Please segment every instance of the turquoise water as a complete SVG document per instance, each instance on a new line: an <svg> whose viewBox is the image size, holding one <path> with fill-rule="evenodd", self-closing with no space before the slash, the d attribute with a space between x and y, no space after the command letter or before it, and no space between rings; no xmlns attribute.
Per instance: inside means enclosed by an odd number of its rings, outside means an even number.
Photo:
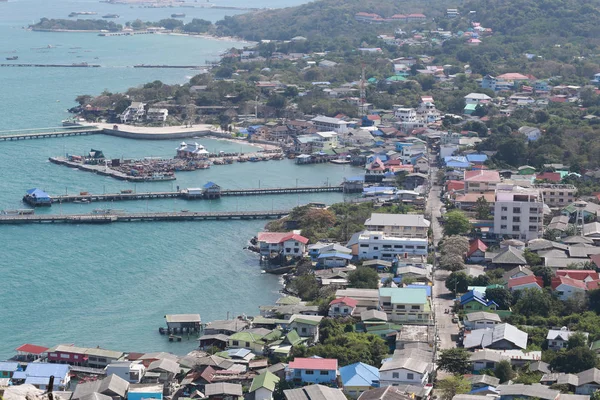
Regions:
<svg viewBox="0 0 600 400"><path fill-rule="evenodd" d="M260 304L269 304L277 298L280 287L277 277L261 274L257 256L242 249L250 238L263 228L265 221L209 221L174 223L138 223L91 226L54 225L0 226L0 275L0 320L2 324L0 359L11 356L18 345L27 342L50 346L60 343L72 343L131 351L170 351L181 354L195 348L196 342L170 343L156 332L166 313L201 313L204 322L241 314L256 315ZM194 72L178 70L135 70L126 66L141 63L200 63L214 58L233 43L194 38L144 35L128 38L103 38L92 34L28 32L20 27L42 17L65 17L70 11L96 11L100 14L111 12L154 21L169 15L177 9L133 9L90 1L38 0L16 0L0 4L0 54L3 58L15 49L22 62L99 62L103 69L54 69L0 68L0 106L4 112L0 122L0 130L56 126L79 93L95 94L105 89L116 91L156 79L172 83L183 82ZM83 154L92 148L102 149L108 157L173 156L179 141L138 141L96 135L92 136L0 143L0 210L24 207L20 200L26 188L40 187L52 194L87 192L98 193L130 189L138 191L196 187L210 180L226 188L337 184L346 176L356 175L357 171L350 167L327 165L297 166L290 160L216 166L207 170L179 173L175 182L132 184L48 163L48 157L66 153ZM144 202L99 203L88 205L70 204L39 211L56 213L87 212L100 207L124 209L129 211L216 210L267 210L273 208L288 208L311 201L330 203L345 200L341 193L228 198L212 201L155 200ZM253 151L252 147L217 140L199 139L210 151ZM175 11L215 20L225 15L223 11L183 9ZM296 3L262 0L252 6L288 6ZM220 4L245 5L237 0L229 0ZM51 49L33 50L49 45L57 46Z"/></svg>

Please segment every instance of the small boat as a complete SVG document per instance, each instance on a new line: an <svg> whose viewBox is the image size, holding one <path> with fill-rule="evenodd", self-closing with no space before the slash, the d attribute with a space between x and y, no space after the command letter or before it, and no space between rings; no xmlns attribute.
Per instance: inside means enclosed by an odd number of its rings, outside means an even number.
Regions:
<svg viewBox="0 0 600 400"><path fill-rule="evenodd" d="M105 14L107 15L103 15L102 18L109 19L115 19L121 17L117 14Z"/></svg>
<svg viewBox="0 0 600 400"><path fill-rule="evenodd" d="M182 337L181 336L173 335L169 335L169 341L171 342L175 341L180 342L182 341Z"/></svg>
<svg viewBox="0 0 600 400"><path fill-rule="evenodd" d="M17 56L12 56L10 57L6 57L6 60L12 61L17 60L20 58Z"/></svg>
<svg viewBox="0 0 600 400"><path fill-rule="evenodd" d="M82 199L73 201L75 202L73 203L80 204L89 204L90 202L90 200L85 198Z"/></svg>
<svg viewBox="0 0 600 400"><path fill-rule="evenodd" d="M184 13L173 13L172 15L171 13L171 18L185 18L186 16L186 14Z"/></svg>

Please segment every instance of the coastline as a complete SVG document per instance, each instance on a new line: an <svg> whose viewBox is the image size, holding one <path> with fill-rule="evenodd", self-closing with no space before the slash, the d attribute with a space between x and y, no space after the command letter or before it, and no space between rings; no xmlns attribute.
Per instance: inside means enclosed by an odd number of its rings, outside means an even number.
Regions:
<svg viewBox="0 0 600 400"><path fill-rule="evenodd" d="M239 37L229 36L219 36L211 34L203 33L205 34L195 34L175 32L158 32L156 33L162 35L183 36L194 37L221 41L234 42L238 42L246 44L251 47L256 46L258 42L249 41Z"/></svg>

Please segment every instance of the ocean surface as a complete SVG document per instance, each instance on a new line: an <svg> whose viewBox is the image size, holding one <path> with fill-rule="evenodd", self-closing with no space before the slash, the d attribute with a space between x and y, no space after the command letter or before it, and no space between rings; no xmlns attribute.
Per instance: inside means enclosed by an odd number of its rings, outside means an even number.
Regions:
<svg viewBox="0 0 600 400"><path fill-rule="evenodd" d="M50 225L0 226L0 320L2 324L0 359L12 356L16 347L26 342L49 346L65 343L130 351L169 351L182 355L196 347L194 339L172 344L157 332L167 313L200 313L204 322L242 314L257 315L259 305L273 303L281 287L277 277L262 273L256 255L243 249L249 239L264 227L265 221L209 221L173 223L127 223L98 226L82 225ZM139 17L144 20L167 18L173 12L185 12L188 20L194 17L216 20L234 11L182 8L150 9L108 5L94 1L38 0L12 0L0 6L0 58L17 55L22 63L61 63L86 62L102 64L102 68L51 69L47 68L0 68L1 106L0 130L58 126L76 96L84 93L97 94L104 90L117 91L158 79L170 83L183 83L195 73L187 70L142 70L130 68L134 64L164 63L197 64L216 59L222 51L239 43L197 38L157 35L106 38L88 33L44 33L27 31L21 28L43 17L65 18L71 11L91 11L121 14L120 23ZM164 190L199 186L211 180L226 188L270 187L339 184L345 176L357 175L358 170L347 166L326 165L297 166L290 160L216 166L207 170L177 173L177 181L133 184L52 164L47 161L50 156L87 153L92 148L101 150L110 158L172 157L180 141L138 141L98 135L90 136L0 143L0 209L23 208L21 198L28 188L39 187L53 194L87 192L100 193L131 189L138 191ZM263 210L287 208L313 201L331 203L345 200L341 193L226 198L212 201L154 200L149 201L62 205L35 212L54 213L90 212L96 208L110 208L130 211L217 210ZM221 140L197 139L211 151L255 151L251 146ZM302 1L259 0L252 7L292 6ZM241 0L217 0L216 4L246 6Z"/></svg>

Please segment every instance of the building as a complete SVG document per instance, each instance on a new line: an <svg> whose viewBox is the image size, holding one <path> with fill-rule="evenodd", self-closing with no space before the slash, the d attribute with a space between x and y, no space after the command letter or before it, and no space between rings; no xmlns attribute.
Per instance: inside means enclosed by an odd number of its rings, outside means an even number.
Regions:
<svg viewBox="0 0 600 400"><path fill-rule="evenodd" d="M167 328L176 332L198 332L201 327L201 318L199 314L166 314L165 317Z"/></svg>
<svg viewBox="0 0 600 400"><path fill-rule="evenodd" d="M493 231L496 236L527 240L536 239L542 235L543 221L543 201L538 189L526 188L510 185L498 185L496 192L496 201L494 207L494 220Z"/></svg>
<svg viewBox="0 0 600 400"><path fill-rule="evenodd" d="M125 380L116 375L112 374L98 380L86 382L79 382L76 386L70 400L85 400L90 398L89 395L98 394L115 399L123 399L127 398L127 393L132 385L131 385ZM161 390L160 394L162 395L162 385L151 384L154 386L159 386Z"/></svg>
<svg viewBox="0 0 600 400"><path fill-rule="evenodd" d="M24 371L16 371L13 373L12 380L13 384L31 384L37 388L45 391L48 390L49 378L54 375L54 381L53 390L58 391L67 390L70 380L70 366L68 365L44 363L39 363L29 363Z"/></svg>
<svg viewBox="0 0 600 400"><path fill-rule="evenodd" d="M257 354L262 354L264 351L265 342L263 339L264 336L260 334L247 331L243 331L232 334L227 340L228 348L244 348L249 349L253 352Z"/></svg>
<svg viewBox="0 0 600 400"><path fill-rule="evenodd" d="M464 173L465 193L475 192L476 193L482 193L495 190L497 184L501 182L501 179L498 171L494 170L472 170L470 171L465 171Z"/></svg>
<svg viewBox="0 0 600 400"><path fill-rule="evenodd" d="M120 116L121 123L125 123L138 122L143 120L146 113L145 108L146 104L141 102L132 102L130 106L126 108Z"/></svg>
<svg viewBox="0 0 600 400"><path fill-rule="evenodd" d="M501 319L497 314L483 311L478 312L472 312L465 315L463 323L466 329L473 330L481 329L492 328L496 325L501 323Z"/></svg>
<svg viewBox="0 0 600 400"><path fill-rule="evenodd" d="M471 93L465 96L464 95L465 103L468 105L473 104L475 105L484 104L488 103L491 99L492 98L487 95L482 93Z"/></svg>
<svg viewBox="0 0 600 400"><path fill-rule="evenodd" d="M341 298L346 297L354 299L357 301L357 306L368 309L377 309L379 302L379 293L378 289L365 289L350 288L346 289L340 289L336 291L335 296L337 298Z"/></svg>
<svg viewBox="0 0 600 400"><path fill-rule="evenodd" d="M310 342L318 343L319 337L319 324L323 317L321 316L315 316L303 315L295 314L290 318L288 327L290 331L291 330L295 329L302 338L308 338Z"/></svg>
<svg viewBox="0 0 600 400"><path fill-rule="evenodd" d="M34 207L43 206L51 206L52 202L52 199L49 194L42 190L37 188L27 190L22 202L24 202L29 205Z"/></svg>
<svg viewBox="0 0 600 400"><path fill-rule="evenodd" d="M428 255L428 239L424 238L414 238L406 237L388 236L382 232L377 232L363 231L358 237L358 253L357 255L359 259L373 259L393 261L398 257L402 257L406 255Z"/></svg>
<svg viewBox="0 0 600 400"><path fill-rule="evenodd" d="M13 374L17 371L22 369L20 364L17 362L11 362L7 361L5 362L0 362L0 379L8 379L12 378Z"/></svg>
<svg viewBox="0 0 600 400"><path fill-rule="evenodd" d="M163 400L163 393L164 389L162 384L150 383L144 384L131 384L127 392L126 400L143 400L150 399Z"/></svg>
<svg viewBox="0 0 600 400"><path fill-rule="evenodd" d="M339 370L343 388L343 392L355 399L359 397L364 392L379 386L380 374L379 369L361 362L352 364L342 367Z"/></svg>
<svg viewBox="0 0 600 400"><path fill-rule="evenodd" d="M485 294L475 290L471 290L461 296L459 300L460 306L467 314L476 311L486 311L488 312L497 310L498 306L494 301L488 300L486 299Z"/></svg>
<svg viewBox="0 0 600 400"><path fill-rule="evenodd" d="M329 308L328 317L344 317L351 316L357 306L358 302L357 300L347 297L333 299L329 304Z"/></svg>
<svg viewBox="0 0 600 400"><path fill-rule="evenodd" d="M567 348L569 337L579 332L570 331L567 327L562 327L560 330L550 329L547 335L548 348L554 350L559 350L565 348ZM580 332L588 339L589 334L585 332Z"/></svg>
<svg viewBox="0 0 600 400"><path fill-rule="evenodd" d="M379 231L389 236L408 238L427 238L430 225L430 221L424 218L423 214L392 214L372 213L370 218L365 221L365 229L372 231Z"/></svg>
<svg viewBox="0 0 600 400"><path fill-rule="evenodd" d="M211 181L210 181L203 185L201 192L202 191L203 198L210 199L216 199L221 197L221 187L215 183Z"/></svg>
<svg viewBox="0 0 600 400"><path fill-rule="evenodd" d="M106 370L106 375L109 376L113 374L117 376L130 383L140 383L145 374L146 368L141 362L122 361L120 362L115 362L107 365Z"/></svg>
<svg viewBox="0 0 600 400"><path fill-rule="evenodd" d="M335 382L338 371L338 363L336 359L314 358L296 358L289 363L286 372L286 380L291 381L307 383L320 384L320 383L329 384Z"/></svg>
<svg viewBox="0 0 600 400"><path fill-rule="evenodd" d="M566 184L553 184L547 183L545 184L537 184L533 186L534 189L538 189L541 193L544 204L550 207L564 207L574 202L576 197L577 190L574 185Z"/></svg>
<svg viewBox="0 0 600 400"><path fill-rule="evenodd" d="M425 289L417 288L379 288L379 309L387 313L389 321L398 322L408 322L426 324L430 323L432 318L432 310L430 302Z"/></svg>
<svg viewBox="0 0 600 400"><path fill-rule="evenodd" d="M146 119L150 122L153 122L162 123L166 122L168 115L168 109L162 108L149 108L146 115Z"/></svg>
<svg viewBox="0 0 600 400"><path fill-rule="evenodd" d="M308 239L292 232L260 232L257 237L258 245L261 255L268 256L272 253L280 253L284 255L290 255L300 257L305 253Z"/></svg>
<svg viewBox="0 0 600 400"><path fill-rule="evenodd" d="M272 400L276 385L281 379L271 372L267 370L256 376L255 376L252 382L249 392L254 394L254 400Z"/></svg>
<svg viewBox="0 0 600 400"><path fill-rule="evenodd" d="M384 362L379 370L380 374L380 386L396 386L406 384L410 385L423 386L428 382L431 373L434 367L432 363L417 358L405 357L393 357Z"/></svg>
<svg viewBox="0 0 600 400"><path fill-rule="evenodd" d="M474 330L465 334L463 343L464 347L468 349L485 348L501 350L519 349L524 350L527 346L527 342L528 334L520 330L514 326L506 323L496 325L492 328Z"/></svg>
<svg viewBox="0 0 600 400"><path fill-rule="evenodd" d="M507 284L507 288L512 291L527 289L542 289L544 285L543 284L543 278L536 276L531 275L510 279Z"/></svg>
<svg viewBox="0 0 600 400"><path fill-rule="evenodd" d="M600 390L600 370L596 368L594 368L581 372L577 376L577 386L575 392L576 394L585 395L591 395L598 390Z"/></svg>
<svg viewBox="0 0 600 400"><path fill-rule="evenodd" d="M68 364L78 366L83 366L93 368L104 368L111 363L117 361L123 357L124 353L119 351L115 351L96 348L88 348L78 347L71 345L64 345L62 344L48 350L48 355L47 360L51 363Z"/></svg>
<svg viewBox="0 0 600 400"><path fill-rule="evenodd" d="M301 388L284 390L284 395L286 400L347 400L345 395L341 390L317 384L306 386Z"/></svg>
<svg viewBox="0 0 600 400"><path fill-rule="evenodd" d="M210 153L206 150L204 146L197 143L198 142L191 143L181 142L176 151L176 157L186 159L190 158L195 159L207 159Z"/></svg>
<svg viewBox="0 0 600 400"><path fill-rule="evenodd" d="M560 300L566 300L572 297L577 295L581 296L585 296L585 292L587 291L587 286L585 282L564 276L556 276L552 278L551 286Z"/></svg>
<svg viewBox="0 0 600 400"><path fill-rule="evenodd" d="M348 132L348 126L347 122L337 118L333 118L322 116L317 116L311 120L319 132L326 132L331 131L335 132L339 134Z"/></svg>

